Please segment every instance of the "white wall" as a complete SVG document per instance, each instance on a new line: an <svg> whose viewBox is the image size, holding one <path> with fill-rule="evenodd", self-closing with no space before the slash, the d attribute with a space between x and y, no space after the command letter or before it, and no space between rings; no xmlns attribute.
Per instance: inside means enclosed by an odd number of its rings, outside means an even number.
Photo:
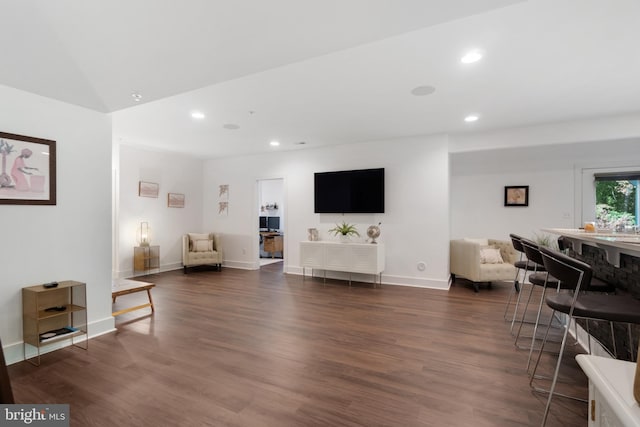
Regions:
<svg viewBox="0 0 640 427"><path fill-rule="evenodd" d="M446 288L445 279L448 272L448 231L452 237L477 236L505 238L512 232L531 237L543 227L574 227L581 222L581 201L575 197L581 192L575 179L581 167L609 165L620 161L640 163L638 139L614 141L616 137L640 134L635 115L452 136L429 136L211 160L199 169L199 160L129 148L121 158L126 161L119 189L128 195L120 196L119 275L130 273L135 230L141 220L149 220L154 230L154 243L160 243L163 270L179 267L179 247L173 246L180 234L192 230L191 224L201 223L201 229L221 232L226 266L253 269L258 268L257 206L262 202L258 181L284 178L283 203L288 212L281 225L285 233L285 272L300 273L298 242L307 239L307 228L317 227L323 239L333 239L326 231L343 218L339 215L318 215L313 213L313 171L383 167L387 170L387 212L382 215L348 215L345 220L356 223L363 234L368 225L382 222L382 241L387 244L387 268L384 278L386 282ZM164 199L167 191L186 192L182 187L198 188L202 197L199 203L197 194L187 194L187 205L201 203L201 212L182 210L174 219L162 216L167 213ZM530 185L530 206L526 208L504 208L503 202L504 185ZM140 178L161 184L161 199L146 199L137 197L137 183ZM218 214L218 187L221 183L230 185L228 215ZM424 272L417 271L417 263L423 261L428 265ZM596 137L611 139L585 142L579 140L592 140ZM177 185L181 187L169 190L166 185Z"/></svg>
<svg viewBox="0 0 640 427"><path fill-rule="evenodd" d="M57 141L57 204L53 206L34 206L0 205L2 224L2 241L5 246L1 256L2 280L0 287L0 333L9 364L23 359L21 288L50 281L77 280L87 284L89 334L93 336L112 330L114 325L111 313L111 121L109 116L0 85L0 129L5 132L53 140Z"/></svg>
<svg viewBox="0 0 640 427"><path fill-rule="evenodd" d="M129 277L133 275L133 247L137 246L136 233L141 221L147 221L151 230L151 245L160 245L160 262L162 271L180 268L182 264L182 254L181 237L184 233L209 231L203 226L203 208L202 204L203 194L203 161L193 157L172 153L151 151L120 144L119 151L119 174L118 192L119 208L117 214L117 277ZM138 192L139 181L159 183L159 198L139 197ZM180 193L185 195L185 208L169 208L167 204L168 193ZM218 191L209 187L207 191Z"/></svg>
<svg viewBox="0 0 640 427"><path fill-rule="evenodd" d="M450 153L502 148L511 149L510 148L558 144L594 142L607 145L607 141L613 141L638 138L640 134L640 113L636 113L607 117L589 118L584 120L580 120L543 124L535 126L530 126L502 129L479 133L473 133L457 134L450 139Z"/></svg>
<svg viewBox="0 0 640 427"><path fill-rule="evenodd" d="M542 233L541 228L572 228L582 224L581 182L575 178L584 167L608 166L623 163L640 167L640 138L620 141L604 141L512 148L501 148L490 150L460 152L451 154L452 171L451 188L451 238L472 237L508 238L510 232L530 238ZM529 207L504 207L504 185L530 185ZM484 141L486 135L477 135ZM466 136L467 141L472 141L471 136ZM498 135L497 141L504 140Z"/></svg>
<svg viewBox="0 0 640 427"><path fill-rule="evenodd" d="M257 268L258 237L256 232L257 216L255 208L258 198L257 179L284 178L284 203L287 213L283 226L285 234L285 272L301 273L298 242L307 239L307 228L314 227L319 230L321 239L337 239L326 232L337 222L344 220L356 224L364 242L367 226L382 222L380 242L386 244L386 267L382 282L440 288L447 288L449 231L449 166L447 140L446 136L426 136L421 137L365 143L206 161L204 174L205 188L216 188L221 184L230 184L228 217L218 215L216 209L216 193L205 191L204 206L204 224L222 233L226 265L244 268ZM313 213L313 172L336 170L374 168L385 167L386 209L385 214L356 214L338 215ZM423 272L417 269L417 262L425 262L427 267Z"/></svg>

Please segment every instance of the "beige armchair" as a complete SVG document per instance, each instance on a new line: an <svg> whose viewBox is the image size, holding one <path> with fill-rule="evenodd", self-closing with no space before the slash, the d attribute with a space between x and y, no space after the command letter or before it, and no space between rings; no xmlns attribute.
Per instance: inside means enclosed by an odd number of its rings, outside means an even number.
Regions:
<svg viewBox="0 0 640 427"><path fill-rule="evenodd" d="M223 259L223 253L221 248L219 235L214 233L205 234L193 233L187 233L182 239L183 254L182 255L184 272L186 275L188 267L203 265L215 265L220 272Z"/></svg>
<svg viewBox="0 0 640 427"><path fill-rule="evenodd" d="M469 280L473 283L475 293L479 291L479 283L488 283L489 287L493 281L514 280L516 272L513 263L518 260L518 255L511 242L491 239L461 239L450 241L450 267L452 283L455 283L456 275Z"/></svg>

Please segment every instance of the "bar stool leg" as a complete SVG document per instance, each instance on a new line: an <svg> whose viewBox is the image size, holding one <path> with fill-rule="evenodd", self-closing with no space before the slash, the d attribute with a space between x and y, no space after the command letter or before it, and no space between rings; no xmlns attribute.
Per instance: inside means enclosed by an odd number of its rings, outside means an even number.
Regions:
<svg viewBox="0 0 640 427"><path fill-rule="evenodd" d="M533 384L537 370L547 339L550 328L551 321L547 327L544 335L542 341L540 348L538 350L538 355L536 359L536 363L534 365L530 378L530 387L537 391L546 391L541 389L537 389ZM555 316L555 309L552 314L552 317Z"/></svg>
<svg viewBox="0 0 640 427"><path fill-rule="evenodd" d="M518 282L520 271L519 267L518 269L517 267L513 285L511 289L507 302L505 309L504 316L503 315L504 320L507 320L507 313L510 305L513 298L513 295L516 291L519 292L518 286ZM522 253L520 253L520 262L522 259Z"/></svg>
<svg viewBox="0 0 640 427"><path fill-rule="evenodd" d="M618 358L617 350L617 346L615 338L615 333L614 326L613 322L609 322L610 326L611 334L612 338L612 342L614 354L614 358Z"/></svg>
<svg viewBox="0 0 640 427"><path fill-rule="evenodd" d="M518 307L520 306L520 302L523 291L523 286L526 279L526 270L524 270L524 277L520 287L520 292L518 293L518 297L516 301L513 316L511 322L510 332L513 336L513 330L515 323L516 317L517 319ZM532 288L535 285L531 284Z"/></svg>
<svg viewBox="0 0 640 427"><path fill-rule="evenodd" d="M520 323L518 330L515 337L514 344L517 348L518 346L518 342L522 328L523 324L525 323L526 313L530 302L532 297L535 286L534 284L531 284L530 291L521 316ZM538 318L536 321L537 326L537 322Z"/></svg>
<svg viewBox="0 0 640 427"><path fill-rule="evenodd" d="M566 343L569 327L571 325L566 325L565 331L563 335L563 338L558 359L556 366L549 393L541 426L544 427L546 423L548 416L552 399L553 397L557 381ZM545 335L545 340L547 338ZM547 333L549 329L548 327Z"/></svg>
<svg viewBox="0 0 640 427"><path fill-rule="evenodd" d="M529 371L532 357L536 339L537 332L544 300L546 292L546 286L544 286L542 292L543 292L540 301L536 318L536 321L534 326L530 348L527 363L527 367L526 369L528 373ZM549 322L549 326L553 320L553 315Z"/></svg>

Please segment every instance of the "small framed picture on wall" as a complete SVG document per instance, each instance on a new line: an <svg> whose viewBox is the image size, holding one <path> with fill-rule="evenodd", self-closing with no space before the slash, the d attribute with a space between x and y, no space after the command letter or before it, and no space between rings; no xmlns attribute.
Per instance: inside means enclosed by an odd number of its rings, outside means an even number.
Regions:
<svg viewBox="0 0 640 427"><path fill-rule="evenodd" d="M141 197L145 197L158 198L159 192L159 184L150 182L139 181L139 190L138 195Z"/></svg>
<svg viewBox="0 0 640 427"><path fill-rule="evenodd" d="M0 132L0 153L2 160L2 169L0 173L0 204L41 205L56 205L56 141L8 133Z"/></svg>
<svg viewBox="0 0 640 427"><path fill-rule="evenodd" d="M521 185L519 186L505 186L504 193L504 206L509 207L524 207L528 206L529 200L529 186Z"/></svg>
<svg viewBox="0 0 640 427"><path fill-rule="evenodd" d="M184 208L185 202L185 196L184 194L176 193L168 193L168 207L177 208Z"/></svg>

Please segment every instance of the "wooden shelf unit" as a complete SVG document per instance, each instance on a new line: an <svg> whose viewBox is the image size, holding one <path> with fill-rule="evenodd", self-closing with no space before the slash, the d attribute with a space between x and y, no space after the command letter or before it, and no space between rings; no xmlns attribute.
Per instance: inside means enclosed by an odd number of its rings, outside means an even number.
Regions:
<svg viewBox="0 0 640 427"><path fill-rule="evenodd" d="M71 339L71 344L86 350L88 346L86 299L86 284L78 281L69 280L59 282L56 288L46 288L42 285L38 285L22 288L23 319L23 342L25 359L36 366L40 366L41 347L67 339ZM66 327L77 329L77 331L45 339L41 338L42 334ZM36 356L28 357L27 346L35 347L36 351ZM84 346L79 346L74 338L84 336ZM45 311L52 307L66 307L60 311ZM31 360L37 357L37 363Z"/></svg>
<svg viewBox="0 0 640 427"><path fill-rule="evenodd" d="M154 269L160 270L160 251L159 246L155 245L156 246L138 246L134 247L134 254L133 267L134 273L143 272L147 274Z"/></svg>

